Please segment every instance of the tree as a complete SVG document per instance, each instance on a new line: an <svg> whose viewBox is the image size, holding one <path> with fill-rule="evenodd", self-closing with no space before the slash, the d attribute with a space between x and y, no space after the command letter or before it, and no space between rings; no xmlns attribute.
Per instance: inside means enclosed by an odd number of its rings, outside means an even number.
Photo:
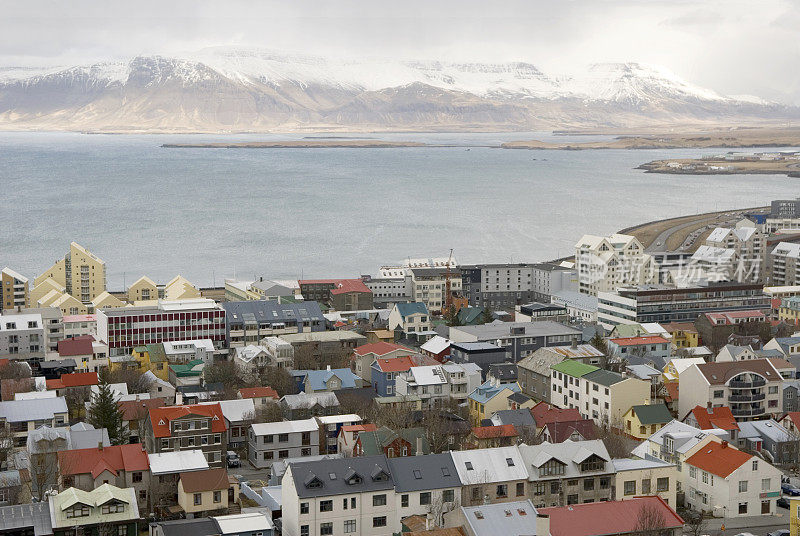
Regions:
<svg viewBox="0 0 800 536"><path fill-rule="evenodd" d="M96 429L106 428L108 431L109 439L113 445L120 445L125 443L126 439L125 428L123 424L123 414L118 404L114 393L106 381L102 381L99 385L98 392L94 394L88 412L88 422L93 425Z"/></svg>
<svg viewBox="0 0 800 536"><path fill-rule="evenodd" d="M638 511L633 533L639 536L659 536L666 527L666 519L662 512L656 506L649 504L642 504Z"/></svg>
<svg viewBox="0 0 800 536"><path fill-rule="evenodd" d="M294 368L300 370L322 370L329 366L333 369L338 368L348 368L351 355L351 350L343 347L323 351L316 343L306 343L295 349L294 360Z"/></svg>
<svg viewBox="0 0 800 536"><path fill-rule="evenodd" d="M446 325L452 327L461 325L459 316L459 312L457 308L452 305L444 310L444 318Z"/></svg>
<svg viewBox="0 0 800 536"><path fill-rule="evenodd" d="M258 370L256 376L259 380L260 385L272 387L281 397L289 394L293 394L296 390L296 384L290 373L285 368L265 366Z"/></svg>
<svg viewBox="0 0 800 536"><path fill-rule="evenodd" d="M488 324L494 321L494 318L493 313L489 307L484 305L483 309L483 313L481 319L483 324Z"/></svg>
<svg viewBox="0 0 800 536"><path fill-rule="evenodd" d="M31 371L30 367L26 362L18 361L11 361L0 369L0 380L10 379L17 380L27 378L31 378Z"/></svg>
<svg viewBox="0 0 800 536"><path fill-rule="evenodd" d="M220 361L205 366L203 370L203 379L206 384L215 383L222 383L226 399L231 399L236 398L239 389L247 385L247 383L243 377L242 372L235 362L231 361Z"/></svg>
<svg viewBox="0 0 800 536"><path fill-rule="evenodd" d="M608 350L606 341L600 333L596 332L594 336L591 338L590 343L593 347L607 355Z"/></svg>
<svg viewBox="0 0 800 536"><path fill-rule="evenodd" d="M708 521L705 513L701 511L702 512L689 512L683 516L685 522L685 526L691 536L700 536L706 532L708 527Z"/></svg>
<svg viewBox="0 0 800 536"><path fill-rule="evenodd" d="M110 371L107 369L101 374L107 383L111 384L118 383L125 383L129 394L135 394L148 392L150 385L143 373L135 369L123 367Z"/></svg>
<svg viewBox="0 0 800 536"><path fill-rule="evenodd" d="M612 425L597 426L597 438L602 440L609 454L613 458L624 458L629 457L632 449L632 440L630 440L620 433L615 432ZM623 430L620 424L619 430Z"/></svg>

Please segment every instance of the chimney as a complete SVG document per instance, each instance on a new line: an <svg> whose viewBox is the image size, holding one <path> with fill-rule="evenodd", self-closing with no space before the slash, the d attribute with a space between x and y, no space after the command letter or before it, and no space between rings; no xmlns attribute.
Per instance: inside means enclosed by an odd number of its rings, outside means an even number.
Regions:
<svg viewBox="0 0 800 536"><path fill-rule="evenodd" d="M423 450L422 437L417 437L416 440L416 455L419 456L423 455Z"/></svg>
<svg viewBox="0 0 800 536"><path fill-rule="evenodd" d="M724 440L723 440L721 444L721 448L724 449L728 447L728 442Z"/></svg>
<svg viewBox="0 0 800 536"><path fill-rule="evenodd" d="M98 450L103 451L104 446L103 443L102 438L99 442L98 440Z"/></svg>
<svg viewBox="0 0 800 536"><path fill-rule="evenodd" d="M577 339L576 337L573 337L571 343L571 348L573 349L577 349L578 346Z"/></svg>
<svg viewBox="0 0 800 536"><path fill-rule="evenodd" d="M549 516L547 515L537 513L536 524L536 536L550 536L550 523Z"/></svg>
<svg viewBox="0 0 800 536"><path fill-rule="evenodd" d="M331 371L331 366L329 365L327 365L326 369L327 371Z"/></svg>

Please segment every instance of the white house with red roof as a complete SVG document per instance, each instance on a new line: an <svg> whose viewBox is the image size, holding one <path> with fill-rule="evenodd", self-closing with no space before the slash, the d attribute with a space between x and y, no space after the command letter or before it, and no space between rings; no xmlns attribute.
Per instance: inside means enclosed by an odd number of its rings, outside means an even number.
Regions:
<svg viewBox="0 0 800 536"><path fill-rule="evenodd" d="M415 351L401 345L381 341L379 342L365 344L355 348L353 352L352 360L355 374L368 382L372 382L371 373L371 367L376 359L387 359L415 355Z"/></svg>
<svg viewBox="0 0 800 536"><path fill-rule="evenodd" d="M746 517L776 514L776 500L781 497L781 480L782 472L762 459L743 452L724 441L720 443L708 443L685 460L683 469L684 477L683 481L686 503L694 510L710 513L717 517Z"/></svg>
<svg viewBox="0 0 800 536"><path fill-rule="evenodd" d="M221 467L227 450L227 424L219 402L211 404L170 406L150 409L145 442L148 452L153 453L201 449L211 467Z"/></svg>
<svg viewBox="0 0 800 536"><path fill-rule="evenodd" d="M607 346L609 355L621 358L626 358L630 356L645 357L656 357L661 358L665 361L670 356L671 350L671 344L669 340L662 336L658 335L648 335L644 336L611 338L607 340Z"/></svg>
<svg viewBox="0 0 800 536"><path fill-rule="evenodd" d="M726 431L732 442L737 442L740 428L729 407L724 406L714 407L709 405L705 407L699 405L694 408L684 417L683 422L690 425L705 431L715 429Z"/></svg>

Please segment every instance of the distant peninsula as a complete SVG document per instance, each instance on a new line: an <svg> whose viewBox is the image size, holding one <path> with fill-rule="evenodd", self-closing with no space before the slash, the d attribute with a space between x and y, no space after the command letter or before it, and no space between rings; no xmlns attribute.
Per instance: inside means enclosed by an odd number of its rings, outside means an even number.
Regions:
<svg viewBox="0 0 800 536"><path fill-rule="evenodd" d="M429 145L424 143L405 141L390 141L370 139L339 139L319 140L305 139L294 141L256 142L216 143L175 143L161 144L162 148L224 148L229 149L248 148L252 149L273 148L387 148L410 147L424 147Z"/></svg>

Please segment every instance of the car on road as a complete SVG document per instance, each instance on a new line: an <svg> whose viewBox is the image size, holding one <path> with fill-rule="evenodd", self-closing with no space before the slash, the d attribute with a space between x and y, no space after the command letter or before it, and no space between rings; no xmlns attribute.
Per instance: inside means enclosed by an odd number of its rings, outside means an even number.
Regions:
<svg viewBox="0 0 800 536"><path fill-rule="evenodd" d="M233 451L227 451L227 467L232 468L241 467L241 462L239 456Z"/></svg>
<svg viewBox="0 0 800 536"><path fill-rule="evenodd" d="M782 492L788 495L793 496L800 496L800 488L798 488L792 484L788 483L782 483L781 488Z"/></svg>
<svg viewBox="0 0 800 536"><path fill-rule="evenodd" d="M778 499L776 503L778 507L784 508L788 509L790 506L790 501L787 497L782 497Z"/></svg>
<svg viewBox="0 0 800 536"><path fill-rule="evenodd" d="M790 532L788 529L780 529L769 533L768 534L767 536L789 536Z"/></svg>

